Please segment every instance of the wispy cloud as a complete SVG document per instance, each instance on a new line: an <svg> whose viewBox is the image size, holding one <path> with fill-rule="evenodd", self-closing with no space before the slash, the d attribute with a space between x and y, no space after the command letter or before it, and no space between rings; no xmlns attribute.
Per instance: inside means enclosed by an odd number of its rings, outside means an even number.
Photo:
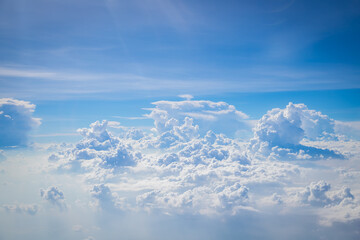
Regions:
<svg viewBox="0 0 360 240"><path fill-rule="evenodd" d="M221 76L220 72L211 73L210 76L180 78L177 71L171 72L164 76L159 77L149 73L138 74L122 72L94 72L88 71L84 72L76 71L58 70L23 67L16 67L0 66L0 97L8 97L46 99L93 98L113 99L126 98L139 94L146 96L156 95L160 96L179 95L185 92L189 93L186 97L193 95L212 94L231 92L262 92L308 90L320 90L360 88L359 83L356 79L356 72L341 68L341 72L327 69L323 69L316 71L309 69L269 68L257 67L250 69L241 69L230 73L224 72Z"/></svg>
<svg viewBox="0 0 360 240"><path fill-rule="evenodd" d="M112 116L115 118L124 119L133 120L137 120L148 119L148 117L142 116L135 117L131 117L117 116Z"/></svg>

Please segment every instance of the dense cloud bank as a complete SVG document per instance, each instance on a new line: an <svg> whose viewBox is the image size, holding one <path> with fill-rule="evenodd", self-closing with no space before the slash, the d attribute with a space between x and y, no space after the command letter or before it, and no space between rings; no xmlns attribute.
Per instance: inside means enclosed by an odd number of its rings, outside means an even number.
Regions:
<svg viewBox="0 0 360 240"><path fill-rule="evenodd" d="M0 147L17 146L22 146L27 144L28 135L30 130L40 125L41 122L39 118L34 118L32 115L35 109L35 105L29 102L8 98L2 98L0 101Z"/></svg>
<svg viewBox="0 0 360 240"><path fill-rule="evenodd" d="M170 214L184 214L213 216L240 215L246 212L257 212L266 211L267 206L275 206L284 210L305 207L315 214L319 214L322 223L328 225L336 221L346 222L360 217L357 189L354 193L349 187L335 186L336 191L330 191L330 184L320 180L310 183L296 183L296 179L315 170L304 167L307 163L345 161L359 151L359 146L355 141L346 140L335 132L335 121L327 116L313 110L309 110L304 104L289 103L284 109L272 109L259 120L253 130L253 137L248 143L229 137L220 131L212 131L212 124L219 124L221 128L230 127L233 132L245 126L247 116L226 103L217 102L188 100L176 102L166 101L154 102L155 106L147 116L154 120L154 129L150 133L133 128L116 135L109 132L106 121L92 123L89 128L78 129L83 139L73 147L64 145L63 150L48 157L52 171L62 174L77 174L83 177L96 206L104 211L117 212L140 211ZM346 147L354 144L352 150ZM352 172L342 169L346 174Z"/></svg>

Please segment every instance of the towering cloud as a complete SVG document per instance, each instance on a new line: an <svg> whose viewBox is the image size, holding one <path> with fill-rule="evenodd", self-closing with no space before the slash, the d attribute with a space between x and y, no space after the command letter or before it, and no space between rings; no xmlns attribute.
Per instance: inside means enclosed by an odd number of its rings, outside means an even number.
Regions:
<svg viewBox="0 0 360 240"><path fill-rule="evenodd" d="M336 158L342 158L341 155L333 151L325 149L321 149L308 146L304 146L301 142L303 139L316 140L336 139L334 128L335 124L334 121L327 116L313 110L309 110L305 104L294 104L290 102L285 109L276 108L269 111L259 120L254 130L254 136L250 143L249 148L251 152L257 155L262 154L266 156L289 158L290 159L303 159L331 157Z"/></svg>
<svg viewBox="0 0 360 240"><path fill-rule="evenodd" d="M2 98L0 101L0 147L13 146L26 145L29 131L35 127L39 126L41 122L39 118L34 118L32 115L35 110L35 105L29 102L8 98Z"/></svg>

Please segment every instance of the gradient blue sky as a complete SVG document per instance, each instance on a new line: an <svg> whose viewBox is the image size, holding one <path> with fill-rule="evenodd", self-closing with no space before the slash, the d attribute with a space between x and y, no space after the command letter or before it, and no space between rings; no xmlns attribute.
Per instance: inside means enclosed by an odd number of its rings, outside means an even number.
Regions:
<svg viewBox="0 0 360 240"><path fill-rule="evenodd" d="M175 98L178 94L192 94L198 99L206 98L226 101L244 110L253 118L259 118L270 108L285 105L288 101L303 102L338 119L355 121L359 120L360 54L360 2L356 0L344 1L300 1L286 0L264 1L138 1L92 0L88 1L2 0L0 11L0 96L34 101L38 107L37 115L58 118L58 114L70 115L73 121L89 114L88 122L100 117L92 109L88 99L107 107L95 111L107 117L115 115L138 116L144 113L141 109L155 100ZM43 133L51 132L51 127L44 118ZM74 123L74 128L79 127L80 123ZM54 111L58 108L66 112Z"/></svg>
<svg viewBox="0 0 360 240"><path fill-rule="evenodd" d="M359 239L360 209L360 0L183 0L0 0L0 239L102 239L235 239Z"/></svg>

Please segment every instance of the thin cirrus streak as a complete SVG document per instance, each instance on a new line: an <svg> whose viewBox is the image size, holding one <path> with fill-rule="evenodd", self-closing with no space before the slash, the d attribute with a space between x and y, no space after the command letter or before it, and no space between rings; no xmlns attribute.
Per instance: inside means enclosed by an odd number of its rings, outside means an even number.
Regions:
<svg viewBox="0 0 360 240"><path fill-rule="evenodd" d="M0 70L0 76L4 76L1 81L3 86L0 94L5 97L26 97L33 95L40 99L58 98L59 99L70 98L74 99L83 97L97 99L99 94L108 93L107 98L128 98L135 93L143 93L147 95L156 94L162 95L177 94L184 92L190 92L199 94L220 93L233 92L235 88L237 92L266 92L279 91L306 90L310 88L314 90L345 89L350 89L359 87L357 81L353 81L351 77L347 81L329 78L323 73L303 73L284 71L270 71L268 75L265 71L260 71L258 77L249 76L252 70L240 72L235 79L230 79L226 78L221 81L217 78L200 79L182 79L158 77L149 77L133 74L103 73L76 73L57 71L50 71L9 68L2 67ZM300 75L306 75L307 81L303 81L304 76ZM107 96L101 95L102 99ZM249 77L253 80L249 82Z"/></svg>

